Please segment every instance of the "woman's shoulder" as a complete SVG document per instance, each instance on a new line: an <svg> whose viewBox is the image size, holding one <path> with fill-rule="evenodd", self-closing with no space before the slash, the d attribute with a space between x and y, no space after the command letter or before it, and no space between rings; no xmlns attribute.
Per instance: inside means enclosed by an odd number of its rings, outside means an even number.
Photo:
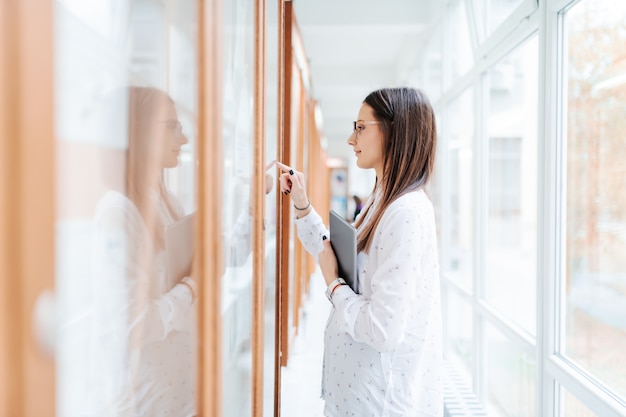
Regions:
<svg viewBox="0 0 626 417"><path fill-rule="evenodd" d="M127 209L134 205L133 204L128 197L119 191L115 190L107 190L99 199L96 207L96 211L109 209L114 208Z"/></svg>
<svg viewBox="0 0 626 417"><path fill-rule="evenodd" d="M390 204L386 211L390 214L405 211L433 212L433 207L431 201L424 190L421 187L420 189L403 194Z"/></svg>
<svg viewBox="0 0 626 417"><path fill-rule="evenodd" d="M108 190L99 198L95 211L95 216L96 220L119 221L124 221L129 218L140 218L140 214L131 200L124 194L116 190Z"/></svg>

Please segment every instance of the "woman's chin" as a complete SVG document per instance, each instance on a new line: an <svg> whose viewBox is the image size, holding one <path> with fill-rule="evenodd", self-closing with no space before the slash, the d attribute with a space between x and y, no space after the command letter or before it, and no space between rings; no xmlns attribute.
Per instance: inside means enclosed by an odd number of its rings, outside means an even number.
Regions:
<svg viewBox="0 0 626 417"><path fill-rule="evenodd" d="M177 167L179 163L178 158L172 160L170 160L166 162L164 168L175 168Z"/></svg>
<svg viewBox="0 0 626 417"><path fill-rule="evenodd" d="M361 168L362 169L366 169L371 168L365 164L362 160L357 157L356 163L357 167Z"/></svg>

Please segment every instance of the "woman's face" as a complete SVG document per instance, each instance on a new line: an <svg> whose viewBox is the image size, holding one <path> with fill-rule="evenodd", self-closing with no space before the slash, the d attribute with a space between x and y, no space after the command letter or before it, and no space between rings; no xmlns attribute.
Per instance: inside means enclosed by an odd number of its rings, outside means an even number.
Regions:
<svg viewBox="0 0 626 417"><path fill-rule="evenodd" d="M173 168L177 166L181 148L185 144L189 142L182 131L182 127L178 119L177 113L174 104L168 99L166 99L156 123L159 125L158 130L162 136L162 164L163 168Z"/></svg>
<svg viewBox="0 0 626 417"><path fill-rule="evenodd" d="M359 111L354 132L349 138L347 142L353 147L357 161L357 166L364 169L375 169L378 177L382 178L383 160L383 135L378 122L374 116L374 110L364 102Z"/></svg>

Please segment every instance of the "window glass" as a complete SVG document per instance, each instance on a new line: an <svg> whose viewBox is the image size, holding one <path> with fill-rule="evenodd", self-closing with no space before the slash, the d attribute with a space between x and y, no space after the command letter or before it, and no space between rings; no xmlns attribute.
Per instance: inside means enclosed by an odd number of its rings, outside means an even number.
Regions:
<svg viewBox="0 0 626 417"><path fill-rule="evenodd" d="M624 144L626 96L626 64L623 46L626 42L626 3L619 1L580 1L564 15L565 31L567 38L567 77L566 180L565 281L565 339L562 345L565 354L626 399L626 357L624 353L626 346L626 232L626 200L624 192L626 188L626 148Z"/></svg>
<svg viewBox="0 0 626 417"><path fill-rule="evenodd" d="M508 55L487 73L486 81L489 94L485 171L487 221L485 239L485 296L489 302L530 333L534 335L536 324L536 300L537 174L537 106L538 74L537 65L538 47L537 38L533 37L522 46Z"/></svg>
<svg viewBox="0 0 626 417"><path fill-rule="evenodd" d="M251 415L252 385L252 354L251 350L252 314L252 197L251 193L254 143L253 129L254 33L254 0L236 0L223 3L224 38L223 42L223 153L223 189L222 222L224 241L228 242L224 252L225 271L222 280L222 285L223 401L224 417Z"/></svg>
<svg viewBox="0 0 626 417"><path fill-rule="evenodd" d="M560 387L561 397L562 395L561 408L561 416L566 417L572 416L573 417L600 417L595 413L588 408L576 397L570 392L563 387Z"/></svg>
<svg viewBox="0 0 626 417"><path fill-rule="evenodd" d="M467 289L471 291L473 284L473 270L474 226L475 222L474 215L475 194L473 185L474 173L474 158L473 154L474 140L474 115L473 90L467 90L450 104L448 111L448 120L455 120L447 126L449 130L448 153L449 151L450 193L449 246L443 249L443 253L447 253L446 266L446 272L450 278L456 280Z"/></svg>
<svg viewBox="0 0 626 417"><path fill-rule="evenodd" d="M436 103L442 94L443 84L443 33L443 24L436 24L432 30L428 39L422 55L412 73L411 78L412 85L424 91L432 103Z"/></svg>
<svg viewBox="0 0 626 417"><path fill-rule="evenodd" d="M196 145L196 25L192 24L196 15L195 1L146 0L130 2L114 0L92 2L56 1L54 14L56 177L56 285L58 330L56 357L57 416L109 415L159 415L174 413L196 414L196 282L191 278L192 224L184 220L196 209L195 189Z"/></svg>
<svg viewBox="0 0 626 417"><path fill-rule="evenodd" d="M445 308L445 327L447 330L447 344L446 352L447 360L455 363L455 370L459 371L466 380L469 386L471 386L471 381L473 358L473 315L471 304L465 299L461 297L454 291L446 291Z"/></svg>
<svg viewBox="0 0 626 417"><path fill-rule="evenodd" d="M490 36L515 10L521 4L529 0L480 0L478 1L473 1L475 13L476 13L476 21L480 39L483 40ZM534 6L536 9L536 4Z"/></svg>
<svg viewBox="0 0 626 417"><path fill-rule="evenodd" d="M449 5L447 9L446 21L448 28L445 32L445 38L447 42L446 54L450 63L442 68L449 70L449 75L446 79L446 87L452 85L456 80L467 72L473 66L473 51L466 10L464 0L457 0Z"/></svg>
<svg viewBox="0 0 626 417"><path fill-rule="evenodd" d="M534 417L536 412L536 366L534 358L522 351L493 326L488 324L485 327L486 349L484 357L486 358L486 373L488 397L487 411L489 416L498 417Z"/></svg>

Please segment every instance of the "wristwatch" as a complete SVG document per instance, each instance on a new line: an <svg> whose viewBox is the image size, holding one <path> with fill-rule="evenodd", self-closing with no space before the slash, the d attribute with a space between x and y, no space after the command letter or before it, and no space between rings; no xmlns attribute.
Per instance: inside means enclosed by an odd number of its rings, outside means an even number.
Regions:
<svg viewBox="0 0 626 417"><path fill-rule="evenodd" d="M347 285L346 281L342 278L337 278L331 282L328 286L325 292L326 296L331 303L332 303L332 296L335 290L341 285Z"/></svg>

